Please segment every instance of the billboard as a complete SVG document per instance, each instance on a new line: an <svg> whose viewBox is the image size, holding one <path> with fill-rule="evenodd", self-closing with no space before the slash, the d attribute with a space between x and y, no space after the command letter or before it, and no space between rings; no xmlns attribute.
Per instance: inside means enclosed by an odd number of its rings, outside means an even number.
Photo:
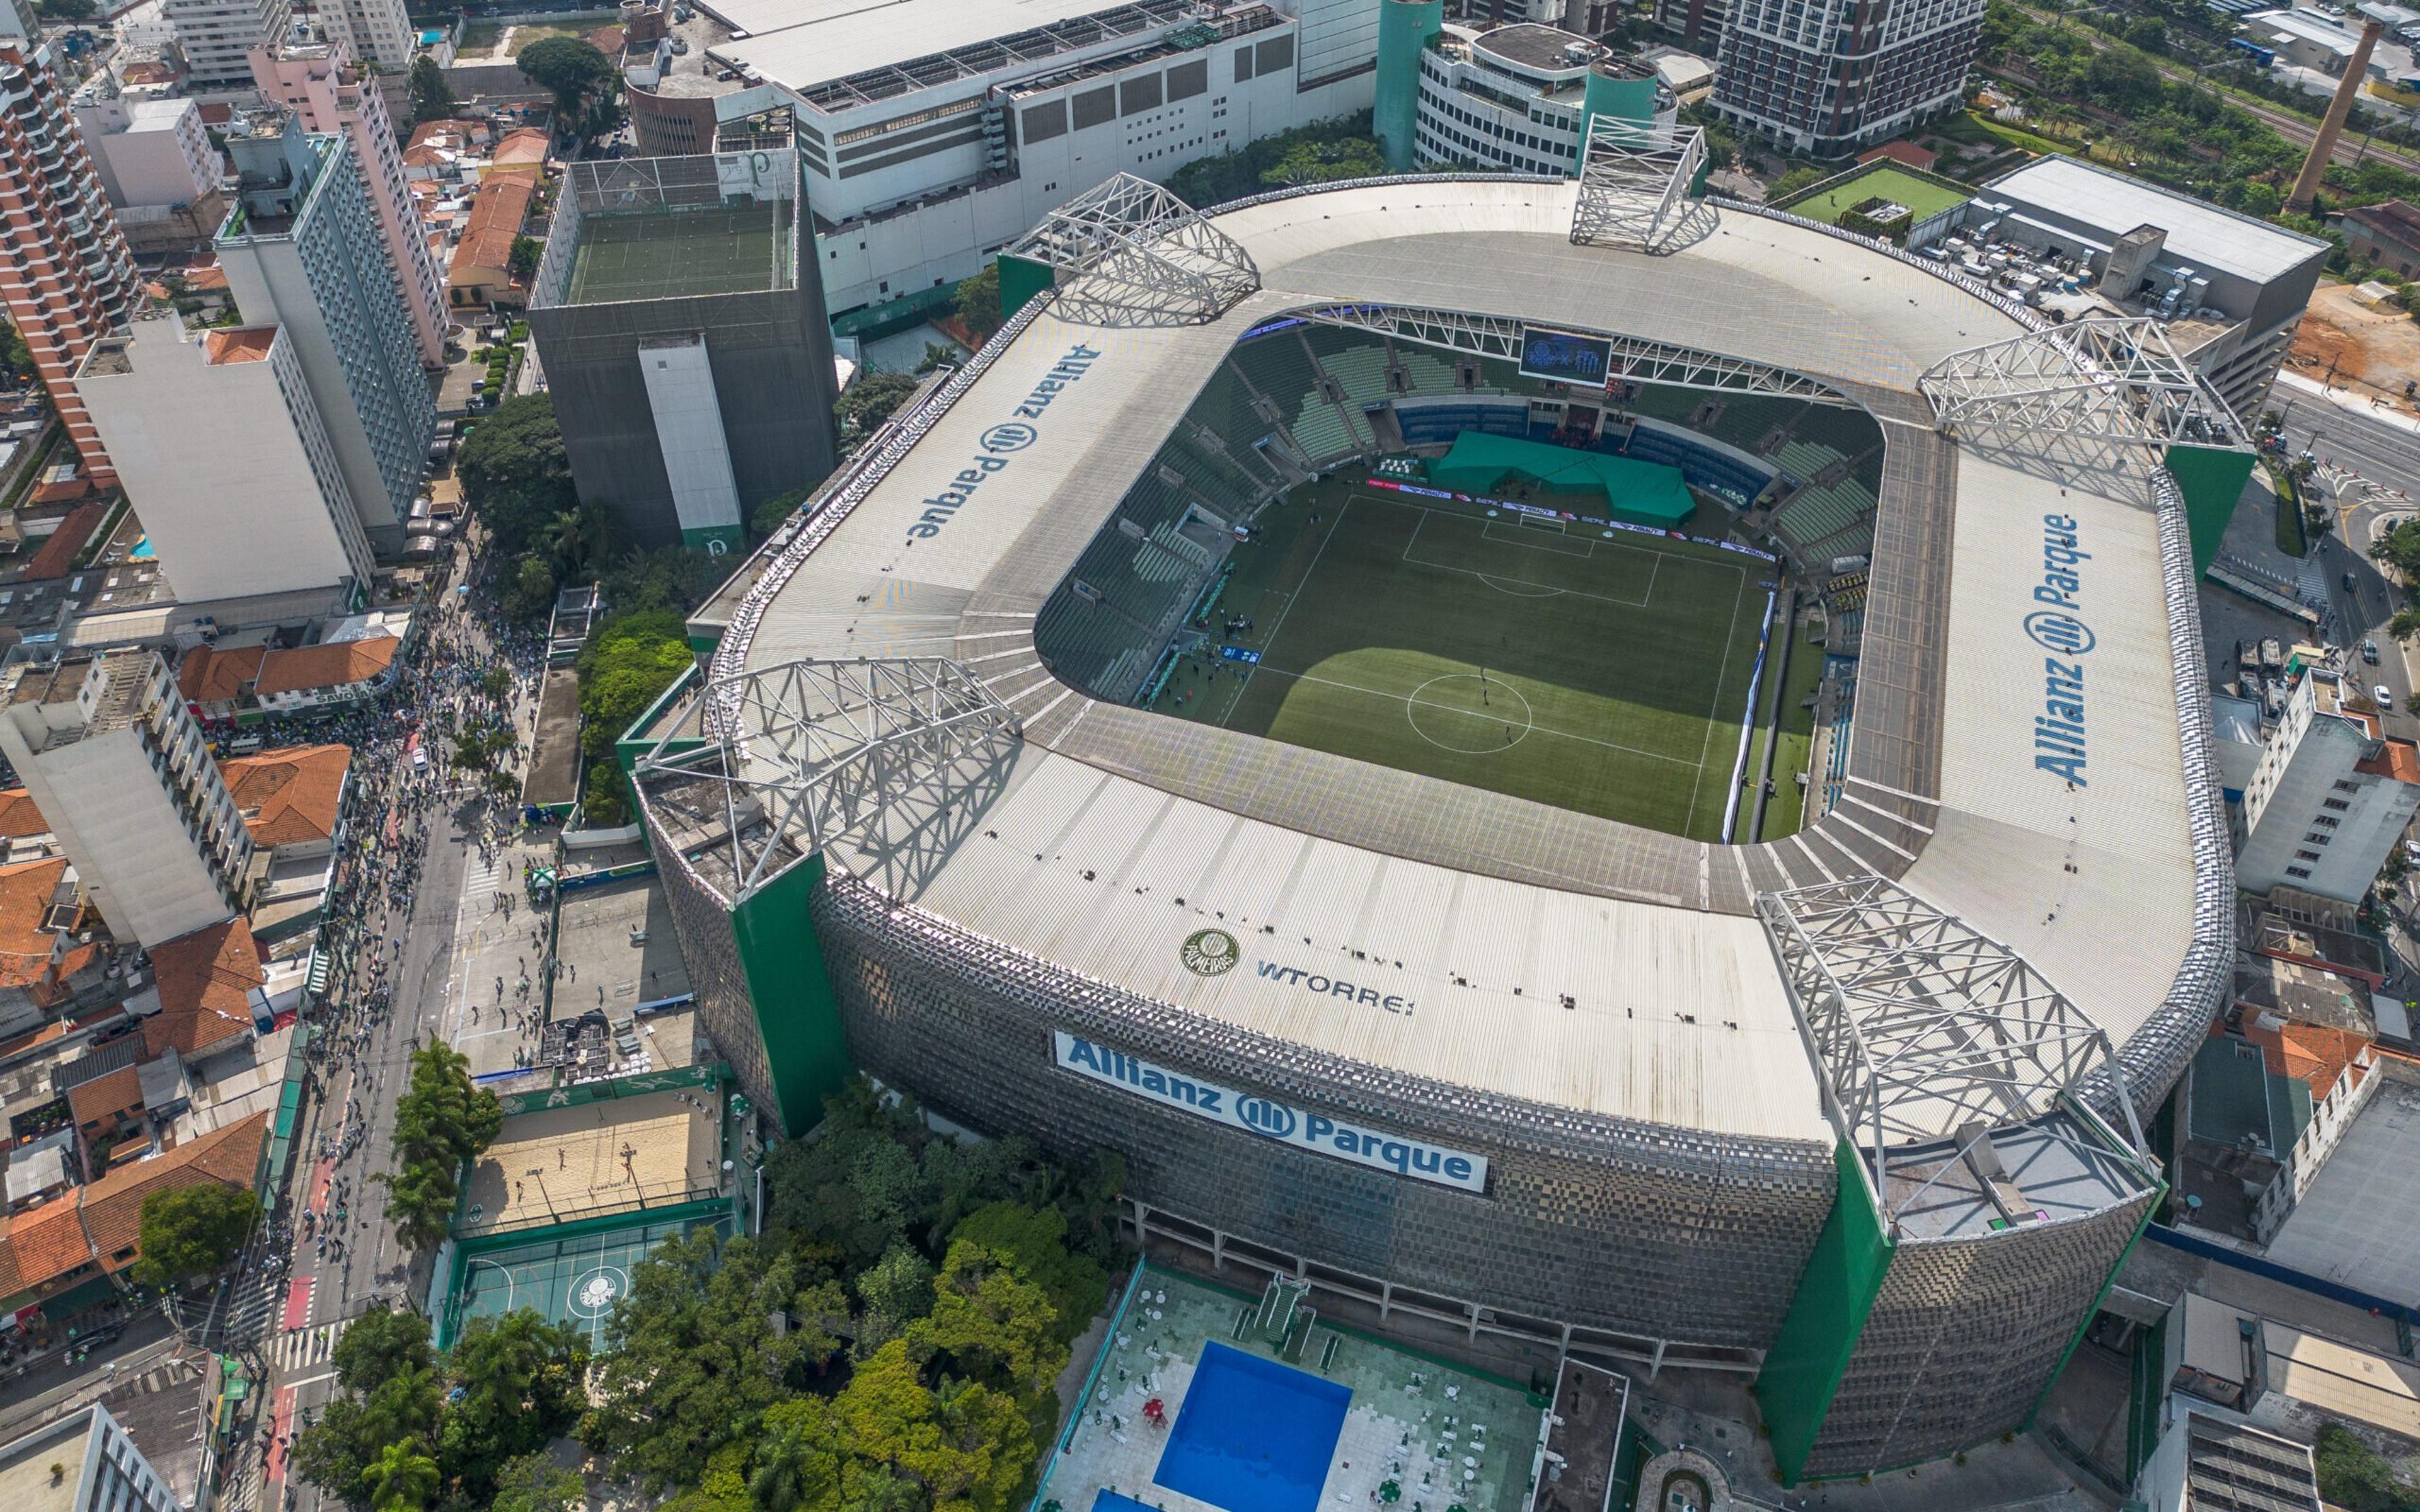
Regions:
<svg viewBox="0 0 2420 1512"><path fill-rule="evenodd" d="M1601 388L1607 379L1611 367L1609 338L1583 335L1537 327L1524 326L1519 371L1523 377Z"/></svg>

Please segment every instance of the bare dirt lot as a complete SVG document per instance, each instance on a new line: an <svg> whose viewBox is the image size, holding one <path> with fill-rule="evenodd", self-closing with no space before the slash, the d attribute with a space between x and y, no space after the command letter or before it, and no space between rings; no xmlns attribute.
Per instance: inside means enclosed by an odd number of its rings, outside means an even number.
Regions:
<svg viewBox="0 0 2420 1512"><path fill-rule="evenodd" d="M2323 285L2315 293L2288 357L2293 371L2341 385L2354 384L2399 397L2406 382L2420 377L2420 323L2392 304L2372 311L2355 301L2353 285Z"/></svg>

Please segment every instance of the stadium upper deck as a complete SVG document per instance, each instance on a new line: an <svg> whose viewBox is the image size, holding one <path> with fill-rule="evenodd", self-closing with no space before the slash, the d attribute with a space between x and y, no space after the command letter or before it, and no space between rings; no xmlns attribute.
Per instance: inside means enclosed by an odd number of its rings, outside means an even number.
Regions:
<svg viewBox="0 0 2420 1512"><path fill-rule="evenodd" d="M2020 953L2122 1046L2167 1000L2195 933L2195 874L2159 521L2137 474L2009 465L1942 439L1916 379L1942 357L2024 331L1993 304L1880 252L1771 218L1726 214L1713 235L1668 257L1573 244L1574 185L1434 180L1351 189L1262 204L1214 218L1259 264L1261 288L1208 325L1110 330L1041 314L815 547L723 643L718 677L809 657L952 656L986 682L1024 721L1025 740L967 799L979 814L937 846L880 821L834 861L956 927L1180 1011L1437 1089L1758 1141L1830 1144L1815 1072L1752 898L1877 871ZM1090 700L1049 676L1033 654L1032 619L1240 334L1273 315L1325 303L1395 303L1654 339L1818 378L1872 410L1888 437L1847 795L1801 837L1756 847L1710 846ZM1187 940L1206 928L1233 935L1241 964L1207 976L1184 962ZM2085 731L2038 750L2038 720Z"/></svg>

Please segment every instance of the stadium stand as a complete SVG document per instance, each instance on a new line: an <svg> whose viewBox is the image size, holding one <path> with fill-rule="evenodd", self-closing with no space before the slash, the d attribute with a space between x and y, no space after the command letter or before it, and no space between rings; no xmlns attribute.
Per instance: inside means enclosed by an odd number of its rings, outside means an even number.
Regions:
<svg viewBox="0 0 2420 1512"><path fill-rule="evenodd" d="M1457 363L1451 359L1439 356L1435 350L1404 342L1394 347L1397 363L1405 374L1412 395L1451 394L1459 392Z"/></svg>
<svg viewBox="0 0 2420 1512"><path fill-rule="evenodd" d="M1314 463L1324 463L1347 456L1368 443L1357 440L1342 413L1319 393L1319 372L1298 331L1290 330L1237 346L1230 361L1250 386L1277 405L1284 426L1300 452Z"/></svg>
<svg viewBox="0 0 2420 1512"><path fill-rule="evenodd" d="M1187 413L1189 418L1224 439L1231 455L1240 458L1249 454L1254 443L1273 433L1276 428L1253 409L1251 390L1239 378L1232 363L1222 363L1216 367Z"/></svg>
<svg viewBox="0 0 2420 1512"><path fill-rule="evenodd" d="M1190 487L1156 460L1122 501L1117 517L1086 546L1068 579L1058 586L1036 618L1036 646L1047 647L1053 671L1062 678L1105 700L1125 701L1134 696L1156 657L1158 648L1220 559L1216 533L1199 520L1188 523Z"/></svg>
<svg viewBox="0 0 2420 1512"><path fill-rule="evenodd" d="M1525 437L1528 436L1528 401L1496 397L1478 399L1469 403L1439 403L1425 401L1396 405L1394 413L1407 446L1448 445L1462 432L1474 430L1492 435Z"/></svg>
<svg viewBox="0 0 2420 1512"><path fill-rule="evenodd" d="M1228 453L1214 450L1204 441L1196 441L1179 430L1163 448L1158 459L1186 475L1189 488L1205 503L1231 521L1243 517L1264 497L1275 489L1273 483L1254 475Z"/></svg>
<svg viewBox="0 0 2420 1512"><path fill-rule="evenodd" d="M1771 470L1757 468L1714 448L1699 444L1682 432L1657 425L1642 424L1636 427L1623 453L1631 457L1679 467L1692 487L1719 494L1738 507L1745 507L1772 481Z"/></svg>
<svg viewBox="0 0 2420 1512"><path fill-rule="evenodd" d="M1706 401L1706 396L1699 392L1658 384L1640 385L1629 407L1638 415L1666 421L1675 424L1686 424Z"/></svg>
<svg viewBox="0 0 2420 1512"><path fill-rule="evenodd" d="M1844 479L1827 486L1801 489L1776 511L1772 523L1799 555L1813 558L1817 543L1864 527L1865 541L1870 542L1870 521L1876 507L1874 496L1853 479ZM1837 549L1823 553L1827 555L1848 554Z"/></svg>
<svg viewBox="0 0 2420 1512"><path fill-rule="evenodd" d="M1845 458L1856 458L1878 448L1882 440L1878 425L1868 415L1825 405L1807 405L1791 424L1791 434L1794 441L1828 448Z"/></svg>
<svg viewBox="0 0 2420 1512"><path fill-rule="evenodd" d="M1703 428L1708 435L1745 451L1758 452L1761 441L1771 433L1794 419L1807 406L1801 401L1746 396L1726 396L1712 423Z"/></svg>

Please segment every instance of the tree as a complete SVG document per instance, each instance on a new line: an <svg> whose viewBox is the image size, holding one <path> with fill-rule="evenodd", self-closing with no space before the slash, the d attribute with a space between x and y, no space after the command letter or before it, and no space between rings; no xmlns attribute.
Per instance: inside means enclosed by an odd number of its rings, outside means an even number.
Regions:
<svg viewBox="0 0 2420 1512"><path fill-rule="evenodd" d="M39 372L32 352L14 325L0 318L0 366L23 379L38 379Z"/></svg>
<svg viewBox="0 0 2420 1512"><path fill-rule="evenodd" d="M877 1264L857 1274L853 1285L861 1305L853 1351L861 1359L904 1332L908 1325L929 1315L933 1304L934 1268L921 1254L903 1244L892 1250Z"/></svg>
<svg viewBox="0 0 2420 1512"><path fill-rule="evenodd" d="M164 1288L222 1270L243 1248L261 1209L254 1192L206 1182L147 1194L141 1207L139 1224L140 1257L132 1269L132 1276L144 1285Z"/></svg>
<svg viewBox="0 0 2420 1512"><path fill-rule="evenodd" d="M511 578L501 595L498 609L507 620L520 625L535 625L550 615L558 593L558 578L544 557L535 552L525 552L515 558Z"/></svg>
<svg viewBox="0 0 2420 1512"><path fill-rule="evenodd" d="M373 1308L358 1317L337 1339L331 1355L340 1384L348 1390L367 1392L388 1379L408 1371L433 1369L436 1360L430 1344L428 1320L412 1311Z"/></svg>
<svg viewBox="0 0 2420 1512"><path fill-rule="evenodd" d="M796 1258L777 1243L742 1237L721 1242L709 1230L667 1242L632 1268L629 1290L616 1304L604 1331L607 1349L591 1376L592 1408L580 1431L589 1447L616 1455L619 1471L640 1477L651 1489L699 1483L718 1449L753 1441L765 1412L796 1389L840 1348L829 1326L847 1313L837 1285L802 1286Z"/></svg>
<svg viewBox="0 0 2420 1512"><path fill-rule="evenodd" d="M911 375L876 372L864 374L839 397L833 410L845 437L860 437L869 434L885 423L921 387L918 379Z"/></svg>
<svg viewBox="0 0 2420 1512"><path fill-rule="evenodd" d="M389 1443L363 1475L371 1491L371 1504L377 1512L417 1512L427 1505L441 1483L438 1463L411 1443Z"/></svg>
<svg viewBox="0 0 2420 1512"><path fill-rule="evenodd" d="M512 240L508 253L507 270L510 276L526 281L535 272L544 245L538 239L525 235L517 235Z"/></svg>
<svg viewBox="0 0 2420 1512"><path fill-rule="evenodd" d="M611 759L615 742L679 676L697 663L688 642L686 621L678 611L668 609L616 615L607 620L581 653L577 662L582 721L582 758L592 763Z"/></svg>
<svg viewBox="0 0 2420 1512"><path fill-rule="evenodd" d="M1349 138L1325 142L1308 141L1295 144L1261 175L1263 183L1271 187L1293 187L1381 176L1387 171L1374 141L1363 138Z"/></svg>
<svg viewBox="0 0 2420 1512"><path fill-rule="evenodd" d="M2397 1481L2392 1465L2340 1424L2329 1423L2319 1428L2313 1457L2321 1500L2350 1512L2412 1512L2420 1506L2420 1495Z"/></svg>
<svg viewBox="0 0 2420 1512"><path fill-rule="evenodd" d="M458 453L457 474L469 506L478 514L498 550L509 556L529 549L555 516L578 508L578 498L550 395L542 391L507 398L473 428Z"/></svg>
<svg viewBox="0 0 2420 1512"><path fill-rule="evenodd" d="M449 1352L448 1367L457 1387L438 1437L438 1458L455 1493L483 1507L491 1500L507 1464L541 1453L551 1439L573 1428L584 1406L580 1386L588 1363L587 1345L572 1325L549 1323L533 1311L522 1307L499 1319L473 1319Z"/></svg>
<svg viewBox="0 0 2420 1512"><path fill-rule="evenodd" d="M779 530L811 495L812 489L799 488L770 498L756 505L751 514L750 524L752 540L761 542Z"/></svg>
<svg viewBox="0 0 2420 1512"><path fill-rule="evenodd" d="M1108 1301L1109 1273L1092 1257L1069 1251L1067 1216L1055 1207L1036 1208L1001 1200L975 1210L951 1231L952 1256L961 1243L972 1244L1001 1260L1015 1275L1041 1288L1057 1317L1062 1343L1071 1340L1104 1306Z"/></svg>
<svg viewBox="0 0 2420 1512"><path fill-rule="evenodd" d="M496 1477L494 1498L488 1512L581 1512L587 1504L586 1489L580 1474L563 1468L543 1452L523 1456L505 1464Z"/></svg>
<svg viewBox="0 0 2420 1512"><path fill-rule="evenodd" d="M389 1188L387 1212L408 1242L428 1249L442 1242L458 1195L458 1174L463 1165L484 1150L501 1130L502 1107L492 1093L475 1088L470 1080L467 1058L442 1041L434 1041L412 1056L408 1088L396 1101L392 1143L396 1157L395 1169L379 1177Z"/></svg>
<svg viewBox="0 0 2420 1512"><path fill-rule="evenodd" d="M459 108L459 101L432 55L422 54L414 58L408 74L407 89L411 113L411 125L415 127L432 120L451 118Z"/></svg>
<svg viewBox="0 0 2420 1512"><path fill-rule="evenodd" d="M905 1341L920 1358L946 1355L953 1375L980 1381L1020 1399L1035 1400L1049 1391L1068 1354L1055 1337L1059 1318L1042 1288L1018 1277L1004 1257L969 1241L952 1243L949 1255L934 1283L933 1311L906 1330Z"/></svg>
<svg viewBox="0 0 2420 1512"><path fill-rule="evenodd" d="M980 340L987 340L1003 322L999 263L995 257L980 272L957 285L954 298L957 313L971 332Z"/></svg>
<svg viewBox="0 0 2420 1512"><path fill-rule="evenodd" d="M548 37L523 48L515 61L523 76L552 94L557 122L572 135L584 139L600 135L619 125L618 74L611 60L586 39L571 37Z"/></svg>
<svg viewBox="0 0 2420 1512"><path fill-rule="evenodd" d="M1765 203L1777 205L1829 176L1829 170L1815 165L1803 165L1790 169L1767 186L1764 196Z"/></svg>
<svg viewBox="0 0 2420 1512"><path fill-rule="evenodd" d="M91 19L99 9L94 0L39 0L38 7L39 15L46 19L72 22L80 22Z"/></svg>

